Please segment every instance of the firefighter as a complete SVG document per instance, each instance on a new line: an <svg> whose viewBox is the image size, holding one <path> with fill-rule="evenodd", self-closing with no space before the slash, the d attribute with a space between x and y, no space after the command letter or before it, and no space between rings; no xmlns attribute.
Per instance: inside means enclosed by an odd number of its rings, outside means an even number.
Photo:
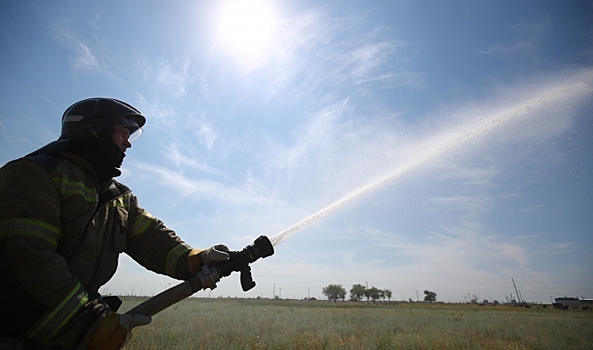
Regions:
<svg viewBox="0 0 593 350"><path fill-rule="evenodd" d="M108 98L90 98L74 104L63 113L61 134L59 139L24 157L8 163L0 169L0 349L119 349L129 340L132 328L150 323L151 317L115 313L120 302L112 297L102 297L97 291L115 274L119 254L124 252L147 269L178 279L186 280L197 274L203 265L228 260L228 249L223 245L204 249L191 248L159 220L140 207L136 196L124 185L113 179L121 174L119 169L131 142L141 134L146 119L137 109L119 100Z"/></svg>

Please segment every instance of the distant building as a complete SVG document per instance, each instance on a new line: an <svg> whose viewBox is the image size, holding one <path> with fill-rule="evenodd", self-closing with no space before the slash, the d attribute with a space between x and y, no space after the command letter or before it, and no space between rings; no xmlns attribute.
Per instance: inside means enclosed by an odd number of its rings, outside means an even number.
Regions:
<svg viewBox="0 0 593 350"><path fill-rule="evenodd" d="M554 298L555 301L553 305L555 309L556 308L566 309L571 308L575 308L590 309L593 305L593 299L580 298L576 297L568 297L564 297Z"/></svg>

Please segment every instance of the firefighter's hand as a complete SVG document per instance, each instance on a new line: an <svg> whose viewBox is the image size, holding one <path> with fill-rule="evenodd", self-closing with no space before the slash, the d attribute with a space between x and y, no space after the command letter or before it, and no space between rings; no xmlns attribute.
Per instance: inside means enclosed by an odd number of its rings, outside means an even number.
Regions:
<svg viewBox="0 0 593 350"><path fill-rule="evenodd" d="M211 265L216 262L225 261L229 259L229 251L228 246L220 244L222 245L217 245L207 249L201 253L202 257L202 261L204 265Z"/></svg>
<svg viewBox="0 0 593 350"><path fill-rule="evenodd" d="M96 333L92 336L87 345L87 350L116 350L120 349L127 344L131 337L131 330L138 326L149 324L151 321L151 317L137 314L119 314L110 311L102 321Z"/></svg>
<svg viewBox="0 0 593 350"><path fill-rule="evenodd" d="M188 266L191 277L197 275L203 265L211 265L216 262L220 262L225 261L229 259L229 250L227 246L223 245L217 245L210 248L203 250L197 249L193 249L189 252L188 259Z"/></svg>

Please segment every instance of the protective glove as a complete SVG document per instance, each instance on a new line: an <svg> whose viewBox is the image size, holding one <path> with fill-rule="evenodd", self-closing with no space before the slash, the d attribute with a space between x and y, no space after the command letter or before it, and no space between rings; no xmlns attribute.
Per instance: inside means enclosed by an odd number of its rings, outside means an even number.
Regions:
<svg viewBox="0 0 593 350"><path fill-rule="evenodd" d="M197 275L203 265L211 265L214 263L229 260L229 250L227 246L220 244L204 250L198 249L193 249L189 252L188 259L188 266L191 277Z"/></svg>
<svg viewBox="0 0 593 350"><path fill-rule="evenodd" d="M119 314L109 311L99 326L99 328L96 333L92 336L87 344L87 350L117 350L123 348L131 338L131 330L138 326L149 324L152 320L150 316L148 316L137 314Z"/></svg>

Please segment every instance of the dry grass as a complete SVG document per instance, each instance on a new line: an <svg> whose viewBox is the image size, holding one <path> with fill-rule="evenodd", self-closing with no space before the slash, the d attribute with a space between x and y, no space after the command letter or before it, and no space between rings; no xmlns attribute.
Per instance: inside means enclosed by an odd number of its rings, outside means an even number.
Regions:
<svg viewBox="0 0 593 350"><path fill-rule="evenodd" d="M343 303L228 299L187 299L155 316L151 325L134 329L134 336L125 349L366 349L593 349L593 312L564 310L463 305L449 304L390 304L378 305L348 302ZM126 298L121 311L131 308L140 301Z"/></svg>

